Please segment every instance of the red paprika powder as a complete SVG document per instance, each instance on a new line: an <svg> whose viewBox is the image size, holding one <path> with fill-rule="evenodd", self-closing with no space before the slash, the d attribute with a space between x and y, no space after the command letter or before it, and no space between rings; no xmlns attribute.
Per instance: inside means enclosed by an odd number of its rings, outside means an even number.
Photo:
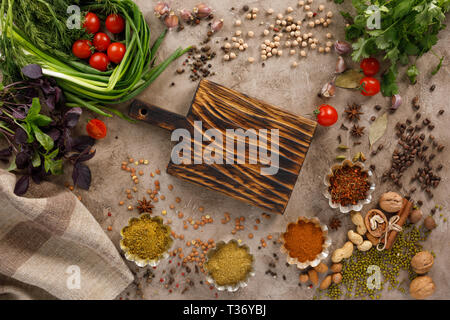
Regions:
<svg viewBox="0 0 450 320"><path fill-rule="evenodd" d="M287 231L283 234L284 242L284 246L288 251L290 257L296 258L301 262L312 261L322 252L323 248L324 238L322 229L317 225L311 222L299 221L296 223L290 223L287 228Z"/></svg>

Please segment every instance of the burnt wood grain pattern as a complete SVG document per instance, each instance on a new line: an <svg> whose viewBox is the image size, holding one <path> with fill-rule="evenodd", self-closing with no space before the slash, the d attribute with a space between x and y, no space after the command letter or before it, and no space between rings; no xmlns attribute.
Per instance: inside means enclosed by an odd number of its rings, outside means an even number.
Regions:
<svg viewBox="0 0 450 320"><path fill-rule="evenodd" d="M219 191L232 197L273 212L284 213L289 199L304 161L316 128L317 122L301 117L217 84L203 79L200 83L188 114L182 126L191 132L192 140L191 164L176 164L171 161L166 169L169 174L213 190ZM196 155L194 151L194 131L203 134L209 129L216 129L223 133L223 154L224 160L226 151L225 145L226 129L253 129L257 131L261 129L279 129L279 169L277 174L270 176L261 175L261 168L267 166L260 163L250 164L249 146L254 142L246 137L246 144L245 164L220 164L193 164L193 160ZM175 126L179 127L182 122L178 119L174 125L170 126L153 123L171 130ZM212 141L203 141L201 150L210 145ZM155 121L160 123L173 121L168 118ZM195 121L202 121L202 129L195 125ZM234 159L236 162L236 144L234 148L235 153ZM268 146L270 151L270 140Z"/></svg>
<svg viewBox="0 0 450 320"><path fill-rule="evenodd" d="M184 127L186 124L186 119L185 117L172 112L168 111L156 106L150 105L138 100L134 100L129 108L129 116L134 119L144 121L150 124L155 125L164 129L172 131L178 128Z"/></svg>

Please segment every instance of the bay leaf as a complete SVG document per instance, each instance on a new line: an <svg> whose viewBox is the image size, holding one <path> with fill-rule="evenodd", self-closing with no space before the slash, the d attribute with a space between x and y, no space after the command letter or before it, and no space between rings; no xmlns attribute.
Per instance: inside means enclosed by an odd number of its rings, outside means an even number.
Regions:
<svg viewBox="0 0 450 320"><path fill-rule="evenodd" d="M358 69L350 69L337 76L335 83L336 86L338 87L350 89L354 89L359 87L360 85L360 81L366 76Z"/></svg>
<svg viewBox="0 0 450 320"><path fill-rule="evenodd" d="M371 126L369 130L369 140L370 146L373 146L384 134L387 128L388 118L387 112L381 116L376 119Z"/></svg>

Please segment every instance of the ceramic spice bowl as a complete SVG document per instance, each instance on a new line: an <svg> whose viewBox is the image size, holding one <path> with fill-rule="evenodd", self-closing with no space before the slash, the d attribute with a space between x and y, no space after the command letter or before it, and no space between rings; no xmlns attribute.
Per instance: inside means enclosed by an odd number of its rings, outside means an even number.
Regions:
<svg viewBox="0 0 450 320"><path fill-rule="evenodd" d="M217 243L215 248L209 250L207 254L207 259L204 265L207 274L206 278L208 282L214 285L217 290L222 291L235 292L241 288L246 287L248 284L249 279L255 275L254 268L254 258L252 254L250 254L250 250L248 246L239 244L234 238L228 242L221 241ZM208 264L224 248L231 245L232 245L238 250L240 250L240 257L244 256L250 259L251 263L250 267L246 272L245 276L240 280L235 283L225 284L218 283L218 282L214 277L214 270L208 270ZM224 261L224 267L229 268L229 272L237 266L232 264L238 263L232 258L227 261Z"/></svg>
<svg viewBox="0 0 450 320"><path fill-rule="evenodd" d="M168 252L173 243L173 239L171 237L171 231L170 227L164 224L162 218L156 216L152 217L148 214L144 214L137 218L130 218L128 225L121 230L122 239L120 241L120 247L123 251L126 259L133 262L140 267L144 267L148 265L153 267L158 265L160 261L169 257L169 253ZM154 249L150 257L145 255L150 247ZM152 245L158 243L157 247Z"/></svg>
<svg viewBox="0 0 450 320"><path fill-rule="evenodd" d="M364 164L360 162L353 162L349 160L344 160L342 164L338 164L331 167L330 172L325 176L324 183L326 187L324 194L325 198L329 199L329 206L334 209L339 208L341 213L347 213L353 211L361 211L364 205L370 203L372 199L372 194L375 189L375 185L372 180L373 172L365 168ZM346 205L342 205L341 203L333 201L331 192L330 191L331 184L330 179L335 176L335 173L341 169L346 168L352 168L355 167L359 167L362 173L366 173L368 178L369 187L366 193L366 198L358 201L354 204Z"/></svg>
<svg viewBox="0 0 450 320"><path fill-rule="evenodd" d="M314 267L320 264L320 262L326 258L329 254L329 247L331 246L332 242L328 235L328 229L326 225L322 225L317 217L310 218L304 217L299 217L296 223L292 222L287 225L286 232L280 237L282 244L280 250L283 254L286 254L286 259L287 263L291 265L296 265L300 269L305 269L309 267ZM287 244L287 233L289 232L290 228L297 224L297 225L302 224L311 224L315 227L321 230L323 239L321 250L310 260L301 261L296 257L292 256Z"/></svg>

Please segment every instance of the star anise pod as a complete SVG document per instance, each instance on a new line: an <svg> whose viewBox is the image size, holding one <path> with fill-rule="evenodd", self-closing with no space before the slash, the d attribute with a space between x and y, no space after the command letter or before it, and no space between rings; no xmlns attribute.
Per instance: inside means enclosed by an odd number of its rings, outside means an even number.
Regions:
<svg viewBox="0 0 450 320"><path fill-rule="evenodd" d="M353 105L348 105L347 109L345 109L345 114L346 112L347 118L351 121L356 121L360 120L360 115L364 113L362 112L361 111L361 105L359 105L355 103L351 104Z"/></svg>
<svg viewBox="0 0 450 320"><path fill-rule="evenodd" d="M144 197L142 200L138 200L138 204L137 209L138 209L140 214L145 213L152 213L152 209L155 207L151 204L151 201L146 201L148 200Z"/></svg>
<svg viewBox="0 0 450 320"><path fill-rule="evenodd" d="M339 218L335 217L334 217L330 220L329 225L329 226L332 230L336 230L340 228L341 224L341 222Z"/></svg>
<svg viewBox="0 0 450 320"><path fill-rule="evenodd" d="M353 126L350 132L352 136L357 137L355 138L360 138L364 133L364 131L365 127L356 125L353 125Z"/></svg>

